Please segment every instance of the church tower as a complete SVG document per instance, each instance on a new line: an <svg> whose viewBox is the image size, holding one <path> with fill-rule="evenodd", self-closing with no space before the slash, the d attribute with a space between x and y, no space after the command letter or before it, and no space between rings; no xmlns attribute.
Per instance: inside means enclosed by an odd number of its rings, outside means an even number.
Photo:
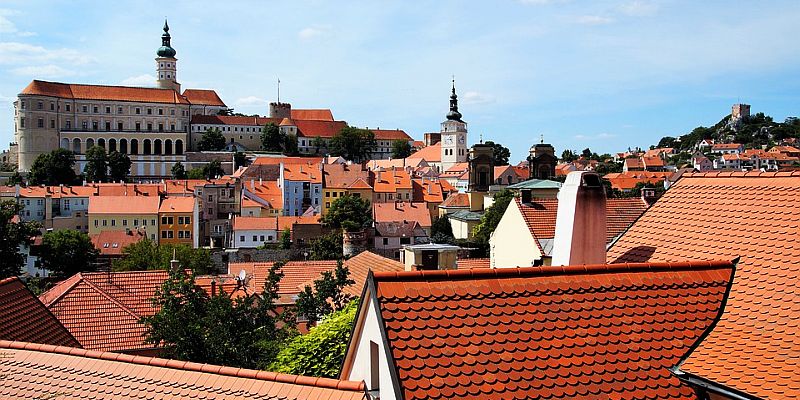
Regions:
<svg viewBox="0 0 800 400"><path fill-rule="evenodd" d="M446 121L441 123L441 156L442 172L446 171L456 163L466 162L468 157L467 144L467 124L462 119L462 115L458 110L457 97L453 80L452 90L450 98L450 110L446 117Z"/></svg>
<svg viewBox="0 0 800 400"><path fill-rule="evenodd" d="M157 67L157 87L165 89L172 89L180 93L180 85L177 81L177 59L175 58L176 52L170 45L171 37L169 33L169 27L165 19L162 37L162 45L157 51L156 63Z"/></svg>

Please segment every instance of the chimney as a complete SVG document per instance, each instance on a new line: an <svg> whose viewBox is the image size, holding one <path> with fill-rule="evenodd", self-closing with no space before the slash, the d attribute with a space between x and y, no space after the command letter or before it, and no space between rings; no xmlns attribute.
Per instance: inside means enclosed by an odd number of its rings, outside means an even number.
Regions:
<svg viewBox="0 0 800 400"><path fill-rule="evenodd" d="M255 192L255 183L254 179L251 179L250 181L251 191Z"/></svg>
<svg viewBox="0 0 800 400"><path fill-rule="evenodd" d="M178 270L180 267L179 261L176 258L176 249L173 249L173 257L171 261L170 259L170 270L174 272Z"/></svg>
<svg viewBox="0 0 800 400"><path fill-rule="evenodd" d="M606 198L600 176L594 172L584 171L573 171L568 174L565 182L558 194L558 207L554 242L552 254L552 265L557 266L590 264L604 264L606 256Z"/></svg>

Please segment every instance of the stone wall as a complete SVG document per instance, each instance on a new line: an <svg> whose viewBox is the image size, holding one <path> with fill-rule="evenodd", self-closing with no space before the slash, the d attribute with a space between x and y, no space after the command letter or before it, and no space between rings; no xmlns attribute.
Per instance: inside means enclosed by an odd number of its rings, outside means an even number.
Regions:
<svg viewBox="0 0 800 400"><path fill-rule="evenodd" d="M295 260L302 260L304 256L301 250L291 249L287 250L281 249L239 249L226 251L221 249L213 249L211 255L214 265L219 273L227 273L227 269L228 263L237 262L269 262ZM231 271L233 274L238 273L238 271Z"/></svg>

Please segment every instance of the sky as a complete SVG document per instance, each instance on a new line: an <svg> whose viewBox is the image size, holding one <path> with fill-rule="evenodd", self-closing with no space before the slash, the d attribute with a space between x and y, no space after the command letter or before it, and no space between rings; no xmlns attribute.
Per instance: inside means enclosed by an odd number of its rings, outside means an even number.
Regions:
<svg viewBox="0 0 800 400"><path fill-rule="evenodd" d="M155 51L160 45L163 22L167 16L178 61L178 79L183 88L214 88L228 106L242 113L267 115L269 102L277 100L277 82L280 78L280 100L299 108L331 108L335 118L359 127L402 129L420 141L425 132L436 132L448 111L451 78L455 77L460 110L469 126L469 143L490 139L510 147L513 161L523 160L531 146L543 138L560 152L566 149L611 153L656 144L661 137L681 135L697 126L714 124L730 112L731 105L740 101L779 120L800 114L800 54L796 40L800 4L797 0L753 2L727 1L570 0L398 1L174 1L72 1L0 0L0 149L13 140L13 100L32 79L74 83L147 86L155 82Z"/></svg>

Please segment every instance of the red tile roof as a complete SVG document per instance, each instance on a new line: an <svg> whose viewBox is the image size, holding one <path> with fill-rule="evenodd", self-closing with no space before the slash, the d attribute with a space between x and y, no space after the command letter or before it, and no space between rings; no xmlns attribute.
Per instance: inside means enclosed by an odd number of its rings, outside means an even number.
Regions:
<svg viewBox="0 0 800 400"><path fill-rule="evenodd" d="M380 256L369 251L364 251L344 261L344 265L348 268L350 278L354 280L354 284L344 288L344 292L352 296L361 296L365 284L370 271L375 272L398 272L404 270L404 265L398 261ZM320 277L318 276L298 285L298 289L301 290L306 286L313 287L314 281Z"/></svg>
<svg viewBox="0 0 800 400"><path fill-rule="evenodd" d="M80 347L79 343L67 330L25 285L18 277L13 277L0 280L0 340L23 341L28 342L75 347Z"/></svg>
<svg viewBox="0 0 800 400"><path fill-rule="evenodd" d="M86 349L109 351L120 351L152 348L154 346L144 343L145 326L139 323L140 317L153 315L157 311L150 302L156 291L168 277L167 271L157 270L153 271L79 273L61 282L40 296L42 302L80 343Z"/></svg>
<svg viewBox="0 0 800 400"><path fill-rule="evenodd" d="M325 260L323 261L288 261L281 269L284 275L278 286L279 303L288 304L293 304L295 296L301 292L301 286L307 282L312 282L320 277L322 272L327 271L333 271L337 265L337 260ZM238 275L240 271L244 270L249 280L248 287L248 293L260 293L263 289L269 274L269 270L273 267L274 262L243 262L241 263L230 263L228 267L228 273L232 275Z"/></svg>
<svg viewBox="0 0 800 400"><path fill-rule="evenodd" d="M285 180L296 181L307 181L313 183L322 183L322 172L320 169L320 163L306 162L308 163L290 163L284 164L283 176Z"/></svg>
<svg viewBox="0 0 800 400"><path fill-rule="evenodd" d="M441 162L441 142L433 145L425 147L419 150L412 154L408 157L413 159L420 158L425 160L428 162L432 162L437 163Z"/></svg>
<svg viewBox="0 0 800 400"><path fill-rule="evenodd" d="M744 146L742 144L734 143L718 143L720 144L715 144L712 146L712 150L734 150Z"/></svg>
<svg viewBox="0 0 800 400"><path fill-rule="evenodd" d="M99 250L101 255L110 256L118 256L123 254L123 249L132 244L139 242L147 237L146 233L138 230L130 230L126 231L118 230L113 231L102 231L98 234L90 235L90 238L95 248Z"/></svg>
<svg viewBox="0 0 800 400"><path fill-rule="evenodd" d="M187 89L183 91L183 95L191 104L196 105L205 105L226 107L225 103L221 100L217 93L213 90L197 89Z"/></svg>
<svg viewBox="0 0 800 400"><path fill-rule="evenodd" d="M800 329L800 212L797 194L800 190L800 172L783 172L771 173L711 172L703 174L685 174L607 251L608 262L677 261L704 258L724 258L741 257L723 316L713 330L680 367L680 370L760 398L800 399L800 343L796 334Z"/></svg>
<svg viewBox="0 0 800 400"><path fill-rule="evenodd" d="M300 136L313 138L318 136L322 138L331 138L344 128L347 127L347 123L343 121L306 120L302 120L296 119L295 122L298 128Z"/></svg>
<svg viewBox="0 0 800 400"><path fill-rule="evenodd" d="M323 177L323 184L325 188L345 189L350 187L359 180L363 182L369 179L369 171L363 170L360 164L349 165L345 164L329 164L324 166Z"/></svg>
<svg viewBox="0 0 800 400"><path fill-rule="evenodd" d="M374 274L374 285L387 340L404 399L476 398L487 399L529 398L566 399L582 398L605 399L697 399L694 391L668 371L710 325L720 309L733 269L729 261L668 264L631 264L403 272Z"/></svg>
<svg viewBox="0 0 800 400"><path fill-rule="evenodd" d="M449 195L443 202L439 207L470 207L469 196L465 193L455 193ZM440 182L446 182L445 180Z"/></svg>
<svg viewBox="0 0 800 400"><path fill-rule="evenodd" d="M282 231L288 228L292 230L295 224L311 225L320 224L320 215L314 216L278 216L278 230Z"/></svg>
<svg viewBox="0 0 800 400"><path fill-rule="evenodd" d="M291 118L297 120L315 120L332 121L334 120L331 109L291 109Z"/></svg>
<svg viewBox="0 0 800 400"><path fill-rule="evenodd" d="M442 203L444 200L444 195L440 181L434 181L426 179L425 180L419 179L413 179L413 199L414 201L430 203Z"/></svg>
<svg viewBox="0 0 800 400"><path fill-rule="evenodd" d="M292 119L299 132L299 136L313 138L318 136L322 138L331 138L347 125L345 121L322 120L304 119L298 118L293 115ZM282 119L276 118L260 117L205 115L194 115L191 121L192 124L222 125L230 125L263 126L270 122L276 126L281 123Z"/></svg>
<svg viewBox="0 0 800 400"><path fill-rule="evenodd" d="M417 221L422 228L430 228L432 224L430 213L425 203L413 202L393 202L389 203L377 203L373 204L373 218L375 222Z"/></svg>
<svg viewBox="0 0 800 400"><path fill-rule="evenodd" d="M278 185L278 181L263 181L259 182L253 179L249 182L245 180L243 183L243 189L247 192L263 201L267 202L271 208L278 209L283 209L283 194L282 190ZM244 197L243 204L244 206L244 201L248 198Z"/></svg>
<svg viewBox="0 0 800 400"><path fill-rule="evenodd" d="M110 86L78 84L71 84L34 80L19 94L26 95L38 95L81 100L104 100L160 103L173 104L189 104L186 98L171 89L148 88L140 87Z"/></svg>
<svg viewBox="0 0 800 400"><path fill-rule="evenodd" d="M277 217L259 217L239 216L235 216L233 224L233 230L277 230Z"/></svg>
<svg viewBox="0 0 800 400"><path fill-rule="evenodd" d="M490 258L468 258L464 259L457 259L457 269L487 268L491 267L490 266Z"/></svg>
<svg viewBox="0 0 800 400"><path fill-rule="evenodd" d="M403 169L391 169L386 171L374 172L374 182L373 186L376 193L394 193L398 190L412 190L412 185L411 178L407 171Z"/></svg>
<svg viewBox="0 0 800 400"><path fill-rule="evenodd" d="M400 140L411 141L412 139L404 130L396 129L397 130L374 129L369 129L373 133L376 140L389 140L393 141L396 140Z"/></svg>
<svg viewBox="0 0 800 400"><path fill-rule="evenodd" d="M309 377L172 360L19 342L0 341L0 348L5 357L0 358L0 368L12 379L6 379L0 387L0 398L77 398L114 399L146 398L175 399L201 398L208 399L280 399L293 400L346 399L359 400L365 398L365 386L363 382L342 381L333 379Z"/></svg>
<svg viewBox="0 0 800 400"><path fill-rule="evenodd" d="M129 214L133 215L150 214L158 214L160 199L154 196L96 196L90 198L88 210L88 214Z"/></svg>
<svg viewBox="0 0 800 400"><path fill-rule="evenodd" d="M614 189L623 190L630 190L635 188L638 183L646 183L654 186L655 185L663 184L663 181L673 174L672 172L659 172L637 171L631 171L623 173L610 173L603 176L603 179L608 180Z"/></svg>
<svg viewBox="0 0 800 400"><path fill-rule="evenodd" d="M194 211L196 203L196 198L189 196L170 196L163 199L159 208L159 213L191 213Z"/></svg>

